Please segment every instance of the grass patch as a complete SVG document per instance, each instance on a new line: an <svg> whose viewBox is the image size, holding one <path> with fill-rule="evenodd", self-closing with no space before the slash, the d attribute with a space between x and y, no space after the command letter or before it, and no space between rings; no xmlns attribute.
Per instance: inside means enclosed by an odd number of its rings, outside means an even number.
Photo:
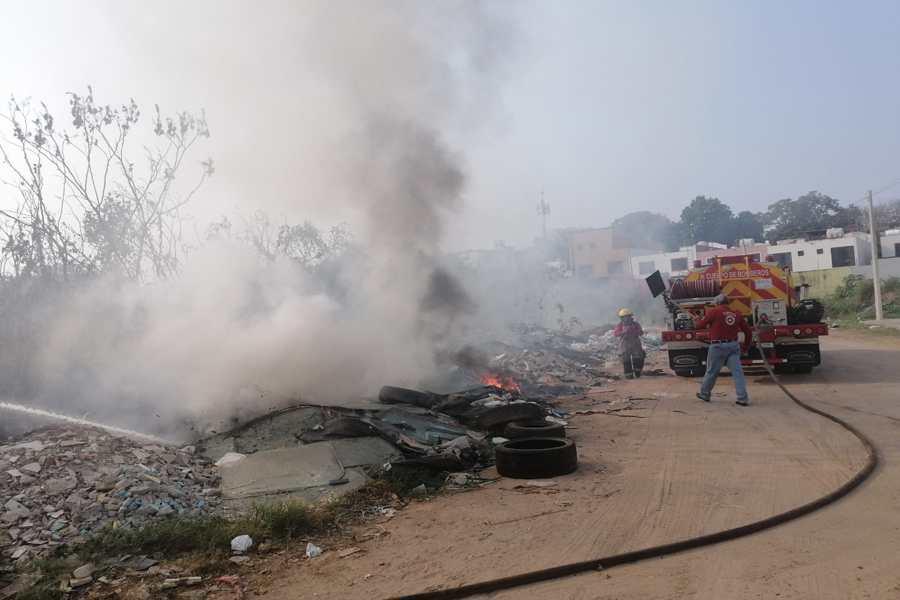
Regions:
<svg viewBox="0 0 900 600"><path fill-rule="evenodd" d="M849 275L844 278L843 283L837 287L833 294L824 299L827 313L831 318L869 320L874 319L874 284L871 279L867 279L860 275ZM885 318L895 318L900 317L900 278L892 277L883 280L881 289L884 314Z"/></svg>
<svg viewBox="0 0 900 600"><path fill-rule="evenodd" d="M20 592L15 596L16 600L61 600L65 597L65 593L60 589L59 581L54 579L41 577L40 580L28 589Z"/></svg>
<svg viewBox="0 0 900 600"><path fill-rule="evenodd" d="M230 521L220 517L207 517L196 519L174 517L149 524L139 529L113 528L104 529L88 541L79 550L79 555L91 560L97 560L112 556L126 554L162 554L170 556L194 552L212 552L230 547L230 541L233 537L246 533L257 538L262 532L253 520L245 519Z"/></svg>
<svg viewBox="0 0 900 600"><path fill-rule="evenodd" d="M16 600L62 600L65 595L60 588L60 581L70 574L72 570L78 566L71 561L59 558L49 558L32 561L31 568L36 581L26 589L20 592L15 596Z"/></svg>
<svg viewBox="0 0 900 600"><path fill-rule="evenodd" d="M393 488L388 482L376 480L357 491L323 504L311 505L298 501L290 501L256 506L249 515L232 520L221 517L188 518L174 517L155 522L138 529L108 528L98 533L77 550L78 555L86 560L96 561L125 554L163 555L169 557L195 553L214 555L226 555L230 553L230 541L238 535L249 534L257 544L263 540L277 543L285 543L297 538L328 534L337 531L359 519L370 506L390 503L394 496Z"/></svg>
<svg viewBox="0 0 900 600"><path fill-rule="evenodd" d="M444 484L448 474L446 471L441 471L426 467L409 465L393 465L391 469L380 476L380 481L398 495L407 497L413 489L424 483L429 490L441 488Z"/></svg>
<svg viewBox="0 0 900 600"><path fill-rule="evenodd" d="M86 562L111 564L124 555L148 555L170 559L190 555L198 559L193 570L199 574L212 574L224 572L231 566L226 557L231 555L230 542L235 536L249 534L257 545L264 541L278 545L300 538L326 535L337 532L359 521L367 514L372 514L375 508L391 504L401 495L424 482L429 487L439 487L438 480L443 483L444 475L419 468L400 468L389 471L358 490L326 503L311 505L296 500L256 506L249 514L232 520L221 517L188 518L173 517L151 523L139 529L112 527L102 530L82 545L59 550L77 558L77 563L59 558L33 561L28 569L36 581L29 590L18 595L16 600L61 600L64 596L58 585L77 565Z"/></svg>

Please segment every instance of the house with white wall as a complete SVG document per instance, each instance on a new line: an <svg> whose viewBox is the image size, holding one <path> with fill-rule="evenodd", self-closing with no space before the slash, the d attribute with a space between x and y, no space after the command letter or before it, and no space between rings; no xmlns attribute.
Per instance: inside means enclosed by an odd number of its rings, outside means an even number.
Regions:
<svg viewBox="0 0 900 600"><path fill-rule="evenodd" d="M695 254L692 247L686 247L677 251L635 256L631 258L632 266L632 273L637 277L645 277L658 270L664 275L684 275L692 265L695 258Z"/></svg>
<svg viewBox="0 0 900 600"><path fill-rule="evenodd" d="M871 264L871 243L869 234L862 232L845 233L840 230L832 230L829 235L822 239L807 240L803 239L789 240L782 240L773 245L768 246L768 255L770 259L790 268L795 272L801 272L844 267L858 266Z"/></svg>
<svg viewBox="0 0 900 600"><path fill-rule="evenodd" d="M832 268L871 265L871 246L869 234L861 232L844 233L841 229L833 229L822 239L802 239L782 240L773 245L744 240L740 246L728 248L723 245L699 244L681 248L679 251L635 256L631 259L633 276L644 277L657 270L666 276L685 276L696 260L704 265L712 263L715 257L747 254L758 256L758 260L770 259L796 272L812 271ZM896 231L896 243L893 236L882 236L882 250L886 250L886 244L890 244L893 257L895 252L894 243L900 244L900 231Z"/></svg>
<svg viewBox="0 0 900 600"><path fill-rule="evenodd" d="M900 258L900 229L892 229L884 232L880 235L881 257L884 258Z"/></svg>
<svg viewBox="0 0 900 600"><path fill-rule="evenodd" d="M698 242L697 244L682 247L677 251L638 255L631 257L632 273L635 277L645 277L658 270L665 276L682 276L687 274L690 268L694 267L694 262L700 258L702 254L715 251L727 251L727 246L712 242Z"/></svg>

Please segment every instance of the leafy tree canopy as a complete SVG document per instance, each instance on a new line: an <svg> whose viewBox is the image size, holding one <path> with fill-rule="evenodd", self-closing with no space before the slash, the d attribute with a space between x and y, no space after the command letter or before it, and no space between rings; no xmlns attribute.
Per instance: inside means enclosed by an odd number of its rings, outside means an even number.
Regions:
<svg viewBox="0 0 900 600"><path fill-rule="evenodd" d="M637 211L625 215L617 219L611 224L616 235L628 240L630 247L652 250L676 249L680 241L676 225L666 216L648 211Z"/></svg>
<svg viewBox="0 0 900 600"><path fill-rule="evenodd" d="M765 215L766 234L769 241L799 237L803 236L810 232L835 227L848 227L859 222L862 215L860 209L854 206L842 207L838 200L817 191L812 191L794 200L787 198L770 205Z"/></svg>
<svg viewBox="0 0 900 600"><path fill-rule="evenodd" d="M680 219L687 242L709 241L730 244L734 243L734 216L731 208L722 202L718 198L702 196L697 196L682 211Z"/></svg>

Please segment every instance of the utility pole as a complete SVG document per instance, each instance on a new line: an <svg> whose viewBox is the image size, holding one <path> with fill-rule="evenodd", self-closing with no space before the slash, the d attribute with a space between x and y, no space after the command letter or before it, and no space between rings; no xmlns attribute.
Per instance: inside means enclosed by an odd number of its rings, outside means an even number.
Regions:
<svg viewBox="0 0 900 600"><path fill-rule="evenodd" d="M539 203L537 207L537 211L542 220L542 237L545 241L547 237L547 217L550 213L550 206L545 202L544 195L544 190L542 189Z"/></svg>
<svg viewBox="0 0 900 600"><path fill-rule="evenodd" d="M872 253L872 266L874 293L875 311L875 316L876 322L881 322L883 318L883 312L878 260L879 255L878 240L877 232L875 228L874 210L873 205L872 192L870 189L867 194L867 200L869 215L870 238Z"/></svg>

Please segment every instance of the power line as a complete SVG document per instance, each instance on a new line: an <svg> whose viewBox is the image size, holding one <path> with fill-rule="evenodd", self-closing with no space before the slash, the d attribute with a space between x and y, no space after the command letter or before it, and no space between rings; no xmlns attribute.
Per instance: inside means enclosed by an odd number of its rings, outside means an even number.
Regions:
<svg viewBox="0 0 900 600"><path fill-rule="evenodd" d="M871 192L872 197L876 196L900 184L900 177L892 182L877 190ZM855 202L868 202L868 192L867 194L857 199ZM888 200L883 200L883 202L889 202L895 199L886 199ZM896 199L900 200L900 198Z"/></svg>
<svg viewBox="0 0 900 600"><path fill-rule="evenodd" d="M891 183L876 191L871 192L871 196L876 196L900 184L900 177ZM867 199L865 196L863 199Z"/></svg>

